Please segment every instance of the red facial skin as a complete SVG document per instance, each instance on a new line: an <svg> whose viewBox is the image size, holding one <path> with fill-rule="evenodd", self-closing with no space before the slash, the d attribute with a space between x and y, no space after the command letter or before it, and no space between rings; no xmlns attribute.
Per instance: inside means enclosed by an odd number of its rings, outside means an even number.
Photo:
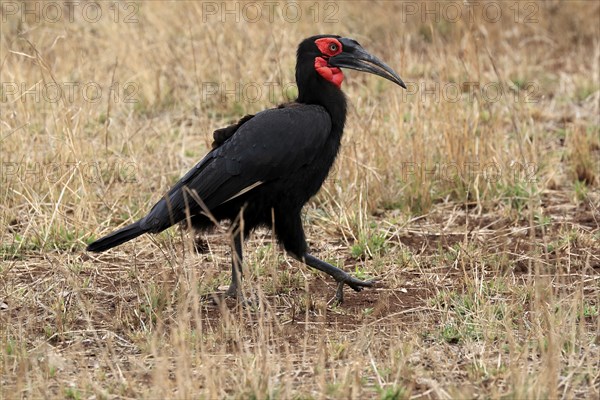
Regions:
<svg viewBox="0 0 600 400"><path fill-rule="evenodd" d="M325 79L340 88L344 78L344 76L340 68L328 66L328 58L336 55L342 52L342 45L336 38L322 38L316 40L315 43L323 56L315 58L315 70Z"/></svg>

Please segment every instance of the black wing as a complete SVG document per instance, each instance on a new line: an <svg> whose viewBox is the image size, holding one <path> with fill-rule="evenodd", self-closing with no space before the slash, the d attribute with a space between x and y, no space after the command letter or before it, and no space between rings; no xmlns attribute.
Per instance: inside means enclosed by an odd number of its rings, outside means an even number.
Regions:
<svg viewBox="0 0 600 400"><path fill-rule="evenodd" d="M194 213L201 209L190 192L194 192L210 210L247 190L270 181L283 178L312 162L327 139L331 130L331 119L324 107L313 105L299 105L297 106L266 110L245 121L229 138L210 152L172 188L152 209L149 214L140 221L141 228L146 231L159 232L186 218L185 212L188 207Z"/></svg>

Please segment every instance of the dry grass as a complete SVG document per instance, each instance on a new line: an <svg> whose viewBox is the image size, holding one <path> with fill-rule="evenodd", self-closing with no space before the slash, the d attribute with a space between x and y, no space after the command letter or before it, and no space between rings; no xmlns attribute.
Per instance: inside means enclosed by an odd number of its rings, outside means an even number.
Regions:
<svg viewBox="0 0 600 400"><path fill-rule="evenodd" d="M600 391L600 273L600 109L600 60L599 3L582 1L518 2L502 3L502 17L495 23L481 16L486 2L479 2L471 22L466 14L453 23L446 2L334 2L300 5L304 15L294 23L279 15L249 23L255 14L221 16L207 13L223 3L141 1L136 12L131 2L102 2L103 17L94 23L82 17L85 1L54 23L46 3L29 1L31 14L23 15L24 3L2 2L0 49L1 96L0 285L0 398L429 398L597 398ZM281 255L268 232L258 232L247 245L247 289L258 294L260 307L212 306L207 296L229 282L229 251L225 229L206 238L206 251L197 255L191 235L174 229L155 237L144 237L100 256L89 256L82 250L89 241L143 215L162 193L209 149L212 131L240 117L294 97L294 48L302 38L322 31L351 36L396 69L410 86L407 93L375 77L348 71L344 88L353 104L339 161L322 191L306 208L307 235L316 254L358 275L383 278L383 288L345 295L348 303L334 309L326 304L335 291L331 280ZM216 83L234 91L241 84L237 93L211 95ZM92 82L103 88L99 101L93 101ZM436 7L439 19L419 13ZM132 9L138 22L124 23ZM56 84L65 90L57 98ZM495 100L497 87L505 93Z"/></svg>

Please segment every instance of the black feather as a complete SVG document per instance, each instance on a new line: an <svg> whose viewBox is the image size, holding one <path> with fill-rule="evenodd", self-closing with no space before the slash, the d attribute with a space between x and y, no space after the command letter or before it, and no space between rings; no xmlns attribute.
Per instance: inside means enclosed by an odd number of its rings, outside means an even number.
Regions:
<svg viewBox="0 0 600 400"><path fill-rule="evenodd" d="M101 252L117 246L123 243L133 239L145 233L145 231L140 228L139 221L133 223L102 238L98 240L87 246L87 251L96 252Z"/></svg>

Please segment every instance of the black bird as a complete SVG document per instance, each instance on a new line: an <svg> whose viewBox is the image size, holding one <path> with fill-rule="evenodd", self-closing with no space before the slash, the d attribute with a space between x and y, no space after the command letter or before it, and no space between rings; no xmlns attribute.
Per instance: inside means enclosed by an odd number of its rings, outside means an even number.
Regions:
<svg viewBox="0 0 600 400"><path fill-rule="evenodd" d="M373 281L362 281L331 265L309 254L301 219L301 210L310 198L317 193L332 167L339 150L347 113L347 104L341 86L344 76L340 68L348 68L375 74L406 88L400 77L386 64L363 49L357 41L335 35L317 35L300 42L297 52L296 77L298 97L294 102L243 117L237 124L215 131L212 150L169 191L142 219L90 244L87 251L101 252L121 244L145 233L158 233L177 223L188 220L195 229L208 230L218 221L230 220L232 237L232 282L227 294L241 299L242 257L242 241L257 226L274 227L275 235L286 251L296 259L333 277L338 283L335 299L342 303L344 283L356 291L373 285Z"/></svg>

